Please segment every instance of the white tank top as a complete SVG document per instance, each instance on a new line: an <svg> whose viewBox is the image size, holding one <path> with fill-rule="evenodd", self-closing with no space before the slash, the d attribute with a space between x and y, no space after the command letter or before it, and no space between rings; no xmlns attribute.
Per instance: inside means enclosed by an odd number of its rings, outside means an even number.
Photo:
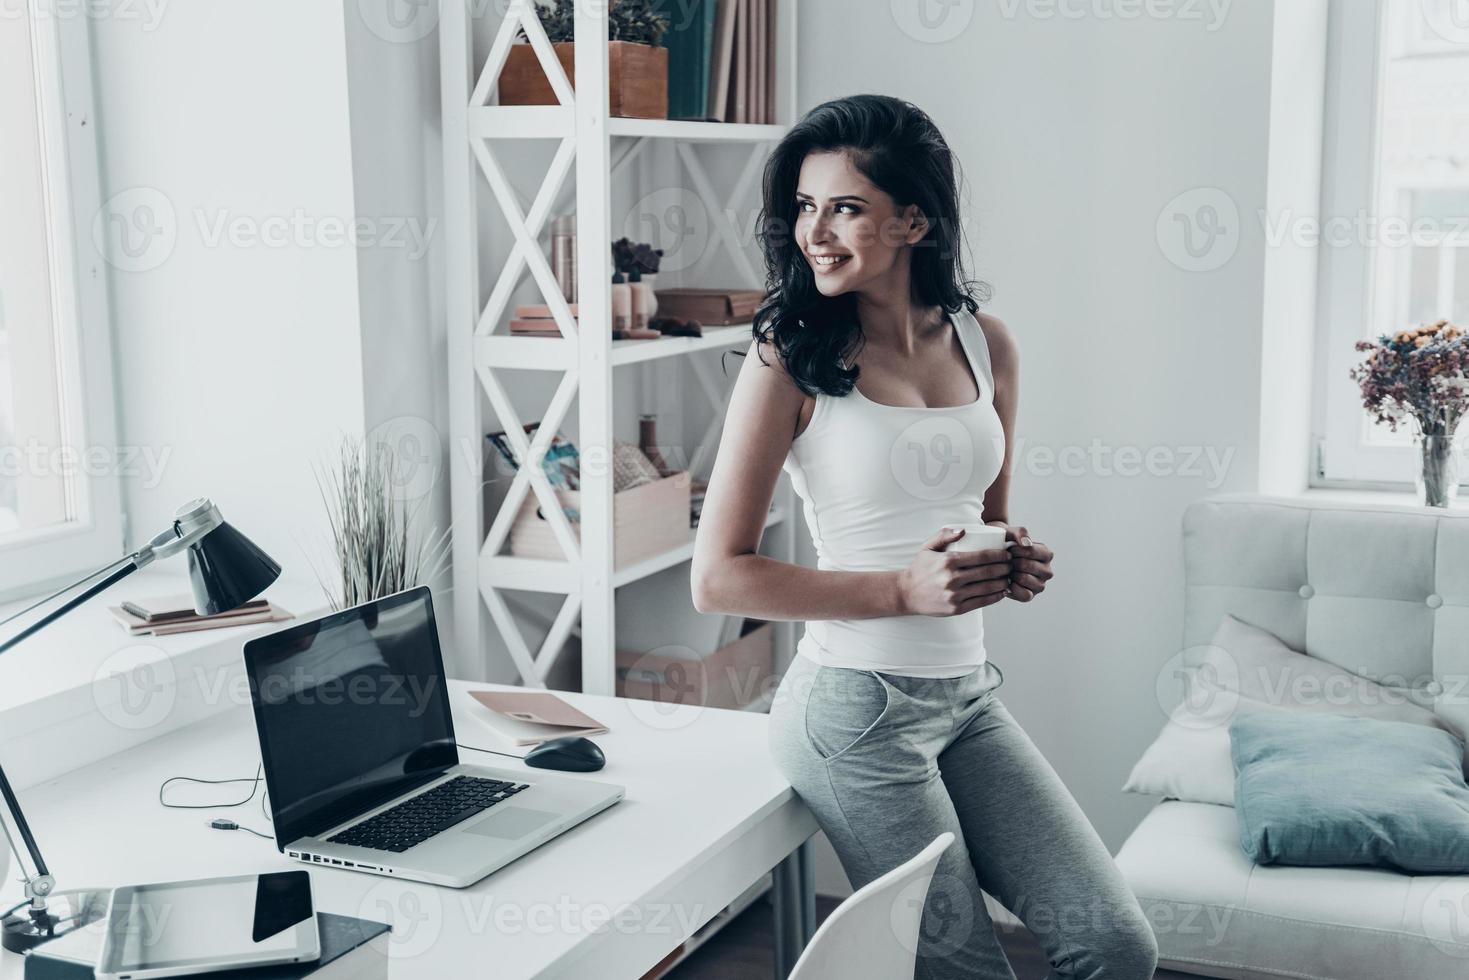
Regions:
<svg viewBox="0 0 1469 980"><path fill-rule="evenodd" d="M979 399L966 405L930 408L894 406L872 402L855 389L842 398L818 392L809 425L794 440L783 465L799 495L821 569L856 571L893 570L908 567L924 542L947 524L982 522L983 495L1000 471L1004 455L1004 432L993 404L994 386L986 338L976 317L963 308L950 317L979 389ZM985 663L982 608L958 616L938 617L917 615L807 622L796 652L821 664L919 676L961 676Z"/></svg>

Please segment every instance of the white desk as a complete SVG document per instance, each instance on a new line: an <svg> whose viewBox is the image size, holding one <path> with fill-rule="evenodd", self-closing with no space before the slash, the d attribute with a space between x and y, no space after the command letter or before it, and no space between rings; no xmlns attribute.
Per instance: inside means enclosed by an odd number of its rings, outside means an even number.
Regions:
<svg viewBox="0 0 1469 980"><path fill-rule="evenodd" d="M710 709L675 709L647 702L572 694L565 697L612 729L596 739L609 757L605 770L584 776L625 785L627 799L469 888L457 891L335 869L311 867L319 910L391 922L395 928L389 945L393 978L491 976L498 978L638 978L773 867L775 872L780 974L784 974L815 927L808 841L818 826L768 758L766 715ZM207 821L219 814L268 833L258 802L234 809L188 811L163 809L156 800L160 782L172 774L216 778L253 775L259 758L250 708L242 702L216 716L21 792L23 804L61 889L302 867L278 854L273 843L242 833L213 831ZM452 683L456 733L460 743L501 748L481 721L463 682ZM512 758L464 752L465 761L535 773ZM7 954L0 961L0 980L20 980L22 961ZM176 786L172 790L204 793L217 788L225 800L236 787ZM21 898L14 881L0 889L7 907Z"/></svg>

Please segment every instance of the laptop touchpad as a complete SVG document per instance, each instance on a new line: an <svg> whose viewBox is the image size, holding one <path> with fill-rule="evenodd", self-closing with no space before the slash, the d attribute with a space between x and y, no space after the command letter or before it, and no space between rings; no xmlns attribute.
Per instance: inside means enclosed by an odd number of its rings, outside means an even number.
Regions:
<svg viewBox="0 0 1469 980"><path fill-rule="evenodd" d="M520 807L506 807L491 814L472 826L466 828L466 832L478 835L509 840L518 839L554 819L554 814Z"/></svg>

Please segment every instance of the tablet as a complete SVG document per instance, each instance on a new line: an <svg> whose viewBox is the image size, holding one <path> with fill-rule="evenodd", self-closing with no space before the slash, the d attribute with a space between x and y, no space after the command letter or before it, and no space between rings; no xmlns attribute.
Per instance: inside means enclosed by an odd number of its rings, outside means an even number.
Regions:
<svg viewBox="0 0 1469 980"><path fill-rule="evenodd" d="M96 974L98 980L148 980L249 967L317 961L321 953L309 871L289 872L121 887L114 890Z"/></svg>

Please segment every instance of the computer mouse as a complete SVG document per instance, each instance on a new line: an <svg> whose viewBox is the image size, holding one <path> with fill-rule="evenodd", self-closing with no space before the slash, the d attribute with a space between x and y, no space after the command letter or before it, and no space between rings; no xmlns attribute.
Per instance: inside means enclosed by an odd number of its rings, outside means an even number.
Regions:
<svg viewBox="0 0 1469 980"><path fill-rule="evenodd" d="M599 747L587 738L578 735L551 739L538 745L525 756L527 766L544 769L575 772L591 772L601 770L605 764L605 756Z"/></svg>

